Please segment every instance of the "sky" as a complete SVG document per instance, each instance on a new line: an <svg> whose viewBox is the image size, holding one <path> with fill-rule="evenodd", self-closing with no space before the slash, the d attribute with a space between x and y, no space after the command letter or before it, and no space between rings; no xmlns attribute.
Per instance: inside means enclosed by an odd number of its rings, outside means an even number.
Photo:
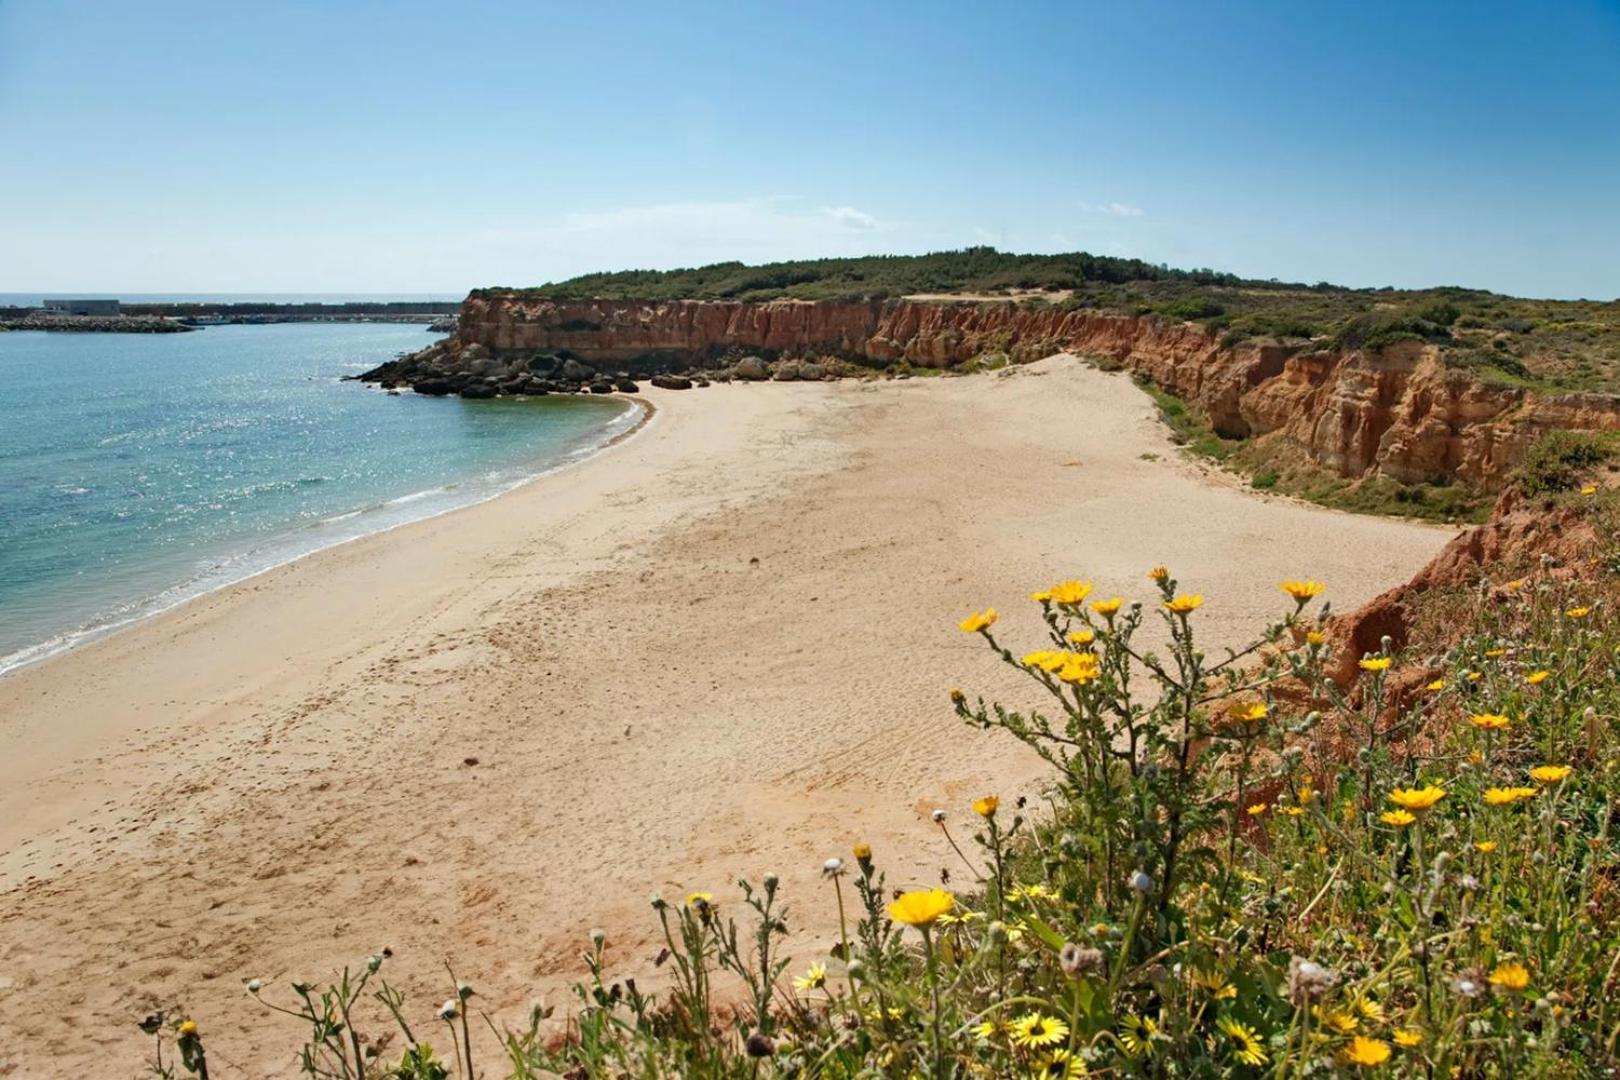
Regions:
<svg viewBox="0 0 1620 1080"><path fill-rule="evenodd" d="M840 3L236 2L0 0L0 291L461 293L476 286L537 284L591 271L872 253L918 253L985 243L1017 252L1084 250L1269 278L1366 286L1465 285L1530 296L1607 299L1620 295L1620 0L1577 3L1274 2Z"/></svg>

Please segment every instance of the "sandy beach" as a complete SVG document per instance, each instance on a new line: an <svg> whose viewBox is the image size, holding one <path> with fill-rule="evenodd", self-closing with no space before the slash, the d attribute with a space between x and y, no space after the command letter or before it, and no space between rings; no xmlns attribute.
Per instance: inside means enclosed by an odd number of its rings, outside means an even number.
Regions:
<svg viewBox="0 0 1620 1080"><path fill-rule="evenodd" d="M284 999L289 980L316 981L384 946L422 1024L449 991L444 959L479 990L475 1003L514 1024L536 996L567 1010L589 928L605 929L612 973L649 979L658 945L647 897L701 888L731 901L738 875L781 874L801 968L837 924L820 863L863 839L895 885L933 882L954 860L928 816L938 806L960 818L974 795L1036 791L1044 767L1009 737L965 731L946 702L950 687L1032 704L1030 692L955 622L972 609L997 605L1008 643L1034 642L1038 617L1026 593L1064 577L1093 578L1102 593L1146 598L1145 570L1160 562L1209 600L1197 617L1212 641L1234 645L1285 606L1276 581L1306 575L1326 581L1335 606L1348 609L1409 576L1453 535L1449 529L1335 513L1253 493L1182 460L1146 398L1127 380L1058 356L1031 366L966 377L867 383L722 385L689 392L648 391L658 410L639 433L592 459L476 506L324 551L0 680L0 1076L140 1076L148 1042L134 1025L145 1013L182 1006L202 1024L215 1076L291 1076L302 1031L291 1019L265 1014L242 990L256 976Z"/></svg>

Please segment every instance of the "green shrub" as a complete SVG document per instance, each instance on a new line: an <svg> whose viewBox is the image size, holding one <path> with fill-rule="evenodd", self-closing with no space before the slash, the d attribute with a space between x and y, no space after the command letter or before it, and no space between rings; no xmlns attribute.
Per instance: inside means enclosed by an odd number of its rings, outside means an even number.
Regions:
<svg viewBox="0 0 1620 1080"><path fill-rule="evenodd" d="M1620 433L1599 433L1559 430L1550 432L1535 442L1526 453L1518 474L1518 483L1528 495L1572 490L1591 469L1609 460L1614 456Z"/></svg>

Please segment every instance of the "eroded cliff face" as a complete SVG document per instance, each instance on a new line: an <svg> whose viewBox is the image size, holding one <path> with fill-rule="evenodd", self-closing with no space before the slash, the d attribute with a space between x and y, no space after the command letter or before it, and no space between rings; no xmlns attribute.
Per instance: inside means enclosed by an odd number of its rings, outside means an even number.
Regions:
<svg viewBox="0 0 1620 1080"><path fill-rule="evenodd" d="M822 377L841 360L878 368L897 362L942 369L994 352L1020 363L1062 351L1111 360L1204 409L1221 435L1243 438L1280 431L1319 462L1348 477L1378 473L1402 482L1458 480L1497 487L1540 433L1552 428L1620 429L1620 402L1602 395L1545 395L1483 384L1466 372L1448 369L1431 347L1409 342L1372 353L1313 350L1308 344L1247 343L1228 348L1197 325L1159 318L1006 303L727 301L551 301L512 296L471 297L463 306L455 338L401 366L386 366L368 377L455 387L454 378L474 370L490 385L522 393L528 358L558 356L574 360L573 382L594 372L631 376L695 368L762 378L775 362L777 377ZM735 362L747 353L759 357L745 366Z"/></svg>

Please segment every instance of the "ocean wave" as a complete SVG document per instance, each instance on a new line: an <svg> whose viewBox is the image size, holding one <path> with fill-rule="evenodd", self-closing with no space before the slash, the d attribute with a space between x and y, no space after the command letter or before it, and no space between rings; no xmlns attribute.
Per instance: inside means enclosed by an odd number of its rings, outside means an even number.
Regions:
<svg viewBox="0 0 1620 1080"><path fill-rule="evenodd" d="M627 403L626 408L577 444L549 454L530 465L487 472L471 481L453 482L355 508L292 527L237 552L200 561L188 579L144 598L116 605L80 625L0 657L0 676L171 610L195 598L240 583L317 552L483 502L585 460L612 445L641 418L642 407ZM326 477L306 477L293 481L277 481L249 487L255 489L326 482ZM174 507L169 522L192 515L194 506Z"/></svg>

